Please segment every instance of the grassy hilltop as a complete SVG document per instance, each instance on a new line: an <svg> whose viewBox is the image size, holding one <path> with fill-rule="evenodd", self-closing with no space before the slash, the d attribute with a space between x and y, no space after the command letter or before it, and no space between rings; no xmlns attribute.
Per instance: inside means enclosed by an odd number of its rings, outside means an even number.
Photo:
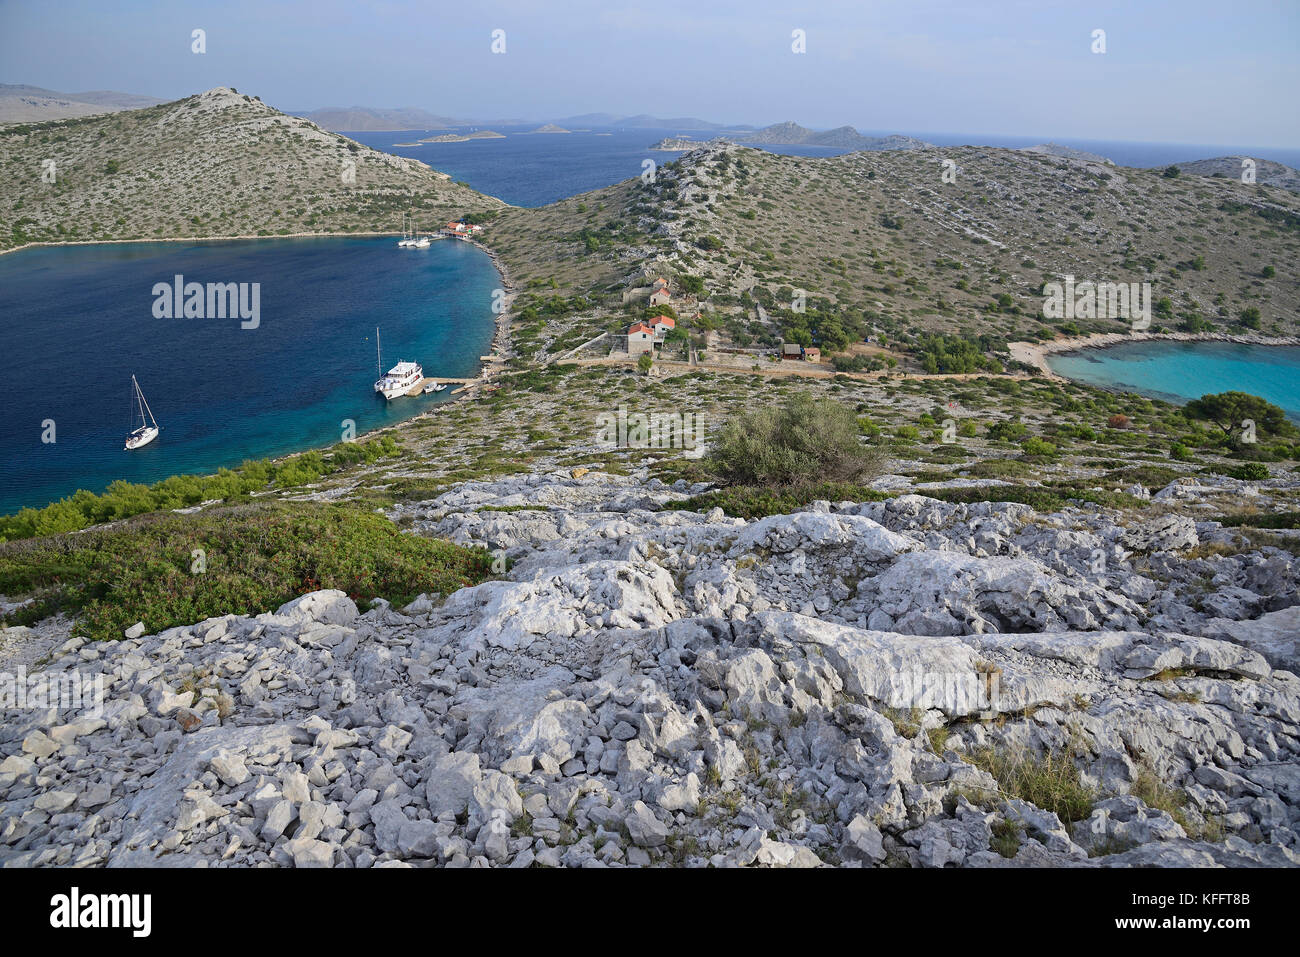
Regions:
<svg viewBox="0 0 1300 957"><path fill-rule="evenodd" d="M733 145L709 145L658 168L653 183L632 180L533 210L510 209L502 216L493 238L515 277L545 296L577 297L614 306L622 289L659 274L702 278L708 303L731 332L756 338L790 329L792 291L805 290L808 311L822 311L856 332L873 327L897 336L942 333L1010 339L1126 330L1126 324L1103 319L1048 323L1041 319L1043 283L1067 275L1099 281L1152 283L1152 331L1291 335L1300 319L1296 293L1300 271L1300 197L1281 188L1243 184L1235 180L1114 167L1019 151L974 147L854 153L832 158L785 157ZM763 304L775 323L764 329L751 307ZM956 164L956 182L942 182L943 160Z"/></svg>
<svg viewBox="0 0 1300 957"><path fill-rule="evenodd" d="M457 183L420 162L379 152L299 118L285 115L249 95L221 87L185 99L143 109L85 118L0 126L0 250L29 243L249 235L270 236L306 233L393 231L400 228L401 214L411 208L421 228L435 228L453 217L500 207L502 203ZM345 183L344 174L350 167L355 180ZM51 160L54 182L47 182Z"/></svg>

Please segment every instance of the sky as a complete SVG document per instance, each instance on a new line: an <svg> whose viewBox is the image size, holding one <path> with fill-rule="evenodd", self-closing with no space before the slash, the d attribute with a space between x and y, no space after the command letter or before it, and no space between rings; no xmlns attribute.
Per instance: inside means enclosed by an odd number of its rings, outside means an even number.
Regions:
<svg viewBox="0 0 1300 957"><path fill-rule="evenodd" d="M589 112L696 117L723 123L765 125L790 119L815 129L849 124L865 131L901 131L1300 148L1300 0L1123 0L1114 3L1055 0L824 0L814 3L714 0L625 3L614 0L425 0L421 2L193 0L0 0L0 82L30 84L66 92L109 89L173 99L225 84L289 112L330 106L417 107L457 118L546 120ZM206 53L192 52L194 29L204 30ZM504 31L504 53L493 53L493 31ZM1105 52L1095 52L1097 30L1104 31ZM802 31L805 52L795 52L795 30Z"/></svg>

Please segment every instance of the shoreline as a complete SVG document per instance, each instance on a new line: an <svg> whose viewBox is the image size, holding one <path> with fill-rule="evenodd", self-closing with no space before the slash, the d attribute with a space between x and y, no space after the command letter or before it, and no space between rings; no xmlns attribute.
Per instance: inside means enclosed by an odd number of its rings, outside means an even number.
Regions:
<svg viewBox="0 0 1300 957"><path fill-rule="evenodd" d="M474 398L491 377L504 369L512 354L510 334L511 306L515 298L514 286L509 276L509 271L495 250L478 240L464 239L459 241L473 245L488 256L499 275L504 293L505 308L494 317L494 332L487 355L479 358L477 373L472 380L453 392L448 399L398 422L381 426L358 434L353 441L362 442L438 414L445 408L461 400ZM0 255L32 247L94 245L161 242L218 241L237 239L267 239L353 237L400 237L400 232L366 232L358 233L301 234L278 236L176 237L164 239L138 239L99 241L39 242L0 251ZM277 464L296 456L324 450L338 443L331 442L323 445L308 443L290 452L265 457L266 461ZM41 506L23 506L0 513L6 516L14 515L26 508L40 510L69 497L70 494L49 500ZM157 482L181 475L215 475L219 469L208 472L179 472L160 478Z"/></svg>
<svg viewBox="0 0 1300 957"><path fill-rule="evenodd" d="M227 241L236 240L269 240L299 238L350 238L398 237L402 234L398 231L367 231L357 232L300 233L270 235L258 235L252 234L221 236L143 238L104 240L73 240L55 242L45 241L37 241L6 249L0 250L0 256L32 248L48 247L52 248L76 246L187 242Z"/></svg>
<svg viewBox="0 0 1300 957"><path fill-rule="evenodd" d="M1054 372L1047 362L1047 356L1095 349L1103 349L1122 344L1143 341L1171 341L1180 342L1221 341L1241 344L1271 346L1300 346L1300 337L1271 337L1253 334L1213 333L1094 333L1087 336L1056 339L1042 342L1008 342L1008 350L1012 359L1034 366L1048 379L1065 382L1075 381Z"/></svg>

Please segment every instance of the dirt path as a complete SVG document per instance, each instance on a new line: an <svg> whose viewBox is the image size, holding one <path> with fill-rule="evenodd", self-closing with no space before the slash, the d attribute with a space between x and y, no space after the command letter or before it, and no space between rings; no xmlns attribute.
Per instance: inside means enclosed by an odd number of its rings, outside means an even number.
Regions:
<svg viewBox="0 0 1300 957"><path fill-rule="evenodd" d="M982 378L1023 379L1030 378L1026 373L892 373L885 370L863 373L840 373L831 368L812 363L794 361L762 366L757 369L735 365L705 362L692 365L686 362L671 360L656 360L655 365L660 368L686 372L701 369L714 372L736 373L774 377L797 376L811 378L831 378L838 376L867 381L876 380L892 381L913 380L949 380L964 381ZM636 366L635 360L616 357L602 357L590 359L570 359L556 360L554 364L588 366Z"/></svg>

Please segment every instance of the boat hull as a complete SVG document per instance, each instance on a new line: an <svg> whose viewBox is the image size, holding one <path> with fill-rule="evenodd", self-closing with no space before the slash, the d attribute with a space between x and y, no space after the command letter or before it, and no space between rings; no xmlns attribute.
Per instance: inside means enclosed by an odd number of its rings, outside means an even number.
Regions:
<svg viewBox="0 0 1300 957"><path fill-rule="evenodd" d="M147 426L133 432L126 438L124 450L135 450L147 445L156 439L160 431L157 427Z"/></svg>
<svg viewBox="0 0 1300 957"><path fill-rule="evenodd" d="M389 375L377 381L374 386L375 391L388 401L406 394L424 379L422 368L417 366L414 372L400 377Z"/></svg>

